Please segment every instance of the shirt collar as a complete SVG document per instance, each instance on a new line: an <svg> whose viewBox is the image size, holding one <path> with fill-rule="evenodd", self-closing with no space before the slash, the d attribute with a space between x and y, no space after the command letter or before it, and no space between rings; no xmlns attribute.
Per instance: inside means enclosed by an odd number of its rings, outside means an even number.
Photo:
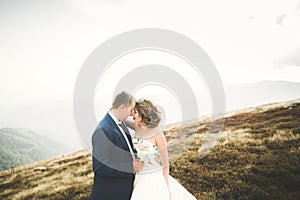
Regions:
<svg viewBox="0 0 300 200"><path fill-rule="evenodd" d="M108 113L116 124L119 125L121 123L123 122L119 120L118 120L116 116L110 111Z"/></svg>

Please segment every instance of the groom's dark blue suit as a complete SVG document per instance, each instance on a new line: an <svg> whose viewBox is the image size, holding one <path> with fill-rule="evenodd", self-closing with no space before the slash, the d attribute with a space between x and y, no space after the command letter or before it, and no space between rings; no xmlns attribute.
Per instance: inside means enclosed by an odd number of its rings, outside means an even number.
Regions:
<svg viewBox="0 0 300 200"><path fill-rule="evenodd" d="M94 176L94 183L91 195L91 200L129 200L133 189L133 185L134 177L132 161L133 160L128 146L125 139L120 130L118 126L111 117L108 113L107 113L103 120L101 120L93 134L92 140L93 150L93 159L92 157ZM130 137L128 139L132 139Z"/></svg>

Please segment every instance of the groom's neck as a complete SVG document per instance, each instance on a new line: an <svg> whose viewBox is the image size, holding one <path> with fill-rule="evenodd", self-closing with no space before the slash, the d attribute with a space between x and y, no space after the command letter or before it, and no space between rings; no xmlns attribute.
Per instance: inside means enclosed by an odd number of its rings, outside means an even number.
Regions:
<svg viewBox="0 0 300 200"><path fill-rule="evenodd" d="M118 109L112 108L111 107L110 111L119 121L123 121L119 118L121 118L120 115L120 111Z"/></svg>

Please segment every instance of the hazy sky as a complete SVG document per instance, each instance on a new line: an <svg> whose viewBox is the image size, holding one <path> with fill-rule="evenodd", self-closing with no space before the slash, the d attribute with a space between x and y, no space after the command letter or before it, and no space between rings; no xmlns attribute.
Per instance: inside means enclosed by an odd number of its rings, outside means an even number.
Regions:
<svg viewBox="0 0 300 200"><path fill-rule="evenodd" d="M42 0L0 0L0 88L1 94L0 105L7 105L72 97L75 80L81 66L90 53L104 41L117 34L139 28L161 28L168 29L182 33L198 43L208 54L216 65L224 84L241 83L247 82L252 83L264 80L281 80L299 82L300 70L300 0L230 0L222 1L212 0L208 1L194 0L187 1L167 0L130 0L126 1L116 0L54 0L50 1ZM137 61L132 61L133 67L138 63L143 64L137 57ZM163 62L158 59L155 63Z"/></svg>

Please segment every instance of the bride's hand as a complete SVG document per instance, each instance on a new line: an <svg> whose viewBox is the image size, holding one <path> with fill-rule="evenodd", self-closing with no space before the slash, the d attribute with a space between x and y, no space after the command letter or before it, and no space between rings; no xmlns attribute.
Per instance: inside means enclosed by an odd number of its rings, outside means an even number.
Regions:
<svg viewBox="0 0 300 200"><path fill-rule="evenodd" d="M143 169L144 165L144 161L140 160L141 159L137 159L132 161L133 163L133 168L134 172L139 172Z"/></svg>

